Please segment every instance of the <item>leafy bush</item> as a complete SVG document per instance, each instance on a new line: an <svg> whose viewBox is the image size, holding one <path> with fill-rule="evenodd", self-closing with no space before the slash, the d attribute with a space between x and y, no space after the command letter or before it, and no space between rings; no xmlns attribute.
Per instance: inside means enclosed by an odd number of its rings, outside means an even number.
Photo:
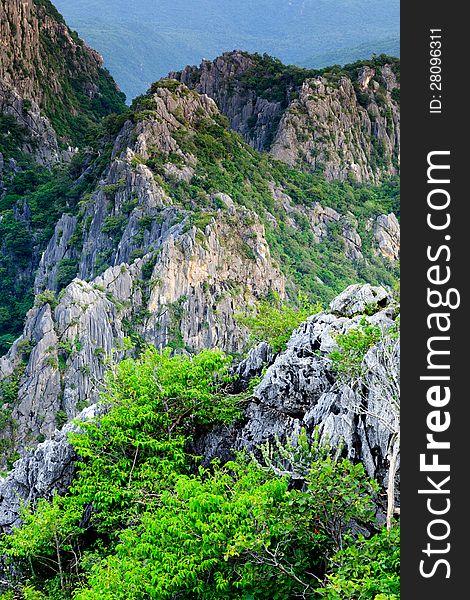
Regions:
<svg viewBox="0 0 470 600"><path fill-rule="evenodd" d="M365 367L363 363L364 358L370 348L385 338L385 336L396 339L399 333L399 319L394 323L385 329L381 326L372 324L365 317L362 318L358 327L350 328L345 334L341 334L336 337L337 349L332 351L329 355L332 361L332 368L341 378L356 379L361 376L364 372Z"/></svg>
<svg viewBox="0 0 470 600"><path fill-rule="evenodd" d="M368 539L361 536L356 540L350 538L345 548L330 559L330 572L327 577L324 590L319 590L320 596L329 600L398 600L400 596L400 526L395 526L389 531L385 528Z"/></svg>
<svg viewBox="0 0 470 600"><path fill-rule="evenodd" d="M380 581L391 581L382 591L393 591L396 578L396 562L393 543L381 537L357 541L347 534L351 520L372 526L374 514L373 498L379 487L365 476L363 466L350 463L315 439L310 443L304 434L289 443L263 446L257 460L242 454L224 466L216 462L208 469L194 470L194 458L188 452L193 434L218 422L229 422L237 415L235 399L227 395L229 358L216 351L205 351L194 357L174 355L149 348L139 359L127 359L110 369L102 402L109 409L85 424L71 439L81 459L76 477L68 494L24 509L22 526L0 540L0 551L24 570L29 597L84 600L136 600L149 597L214 599L317 598L325 590L349 589L352 584L375 590Z"/></svg>
<svg viewBox="0 0 470 600"><path fill-rule="evenodd" d="M363 360L368 350L373 346L380 341L383 333L381 327L372 324L364 317L360 323L360 327L354 327L348 330L345 334L341 334L336 337L338 348L330 353L333 368L340 376L355 379L364 371Z"/></svg>
<svg viewBox="0 0 470 600"><path fill-rule="evenodd" d="M239 315L237 319L239 323L245 326L249 329L251 336L251 343L257 343L263 341L267 342L275 352L279 352L285 349L286 345L294 330L309 317L317 313L322 310L322 306L319 304L312 305L304 295L299 295L297 305L292 304L280 301L279 296L273 293L270 297L257 303L255 315L251 315L245 316Z"/></svg>
<svg viewBox="0 0 470 600"><path fill-rule="evenodd" d="M227 372L229 358L219 351L205 351L193 357L170 355L169 351L161 352L149 347L138 360L128 359L122 362L108 375L106 392L103 398L103 403L112 403L112 408L105 414L83 425L84 433L74 435L72 439L78 455L87 460L79 464L79 477L74 489L84 503L93 501L97 526L104 528L129 521L136 509L140 509L135 497L147 497L149 502L162 485L178 473L186 471L188 464L184 451L187 440L197 429L221 421L230 421L238 414L234 400L221 395L220 390L229 379Z"/></svg>
<svg viewBox="0 0 470 600"><path fill-rule="evenodd" d="M35 300L35 307L41 307L49 303L51 310L54 310L58 304L58 300L55 294L52 290L47 289L42 292L36 295Z"/></svg>

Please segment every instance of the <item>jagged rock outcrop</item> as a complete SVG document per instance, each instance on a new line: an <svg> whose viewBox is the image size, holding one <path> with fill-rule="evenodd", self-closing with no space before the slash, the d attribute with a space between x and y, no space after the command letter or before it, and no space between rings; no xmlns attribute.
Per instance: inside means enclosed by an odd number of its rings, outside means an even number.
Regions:
<svg viewBox="0 0 470 600"><path fill-rule="evenodd" d="M394 325L398 310L392 298L384 289L367 286L350 286L332 305L332 310L313 315L293 333L285 351L275 356L265 343L257 345L233 371L240 376L236 386L243 390L253 377L262 376L245 411L243 419L232 426L219 428L195 441L195 452L204 457L207 462L216 457L225 460L230 458L234 449L254 451L263 442L295 436L303 427L311 436L317 426L322 438L334 446L341 446L345 455L355 461L362 460L369 475L378 478L383 485L387 484L388 467L387 456L392 429L397 427L398 416L389 397L383 391L381 382L392 375L399 383L399 339L393 340L386 361L379 342L369 350L364 359L367 369L362 391L351 381L339 380L331 367L329 355L336 347L336 336L358 326L363 316L358 314L379 309L375 314L366 317L369 322L386 329ZM70 483L75 457L65 436L76 426L68 424L18 461L9 476L0 481L0 528L7 530L18 521L18 512L21 501L34 502L40 497L50 497L54 490L62 493ZM95 408L91 406L79 416L84 419L94 415ZM44 315L50 311L42 308Z"/></svg>
<svg viewBox="0 0 470 600"><path fill-rule="evenodd" d="M57 306L52 311L49 303L33 308L28 315L24 337L33 347L18 393L18 405L12 413L17 424L16 439L21 445L42 435L51 435L56 425L57 414L65 414L68 419L74 418L81 406L95 402L103 378L104 360L121 344L124 337L133 331L157 347L163 347L172 342L192 350L219 347L230 352L241 352L246 335L234 318L258 297L264 296L272 289L284 295L284 278L272 265L262 226L254 221L250 229L254 258L248 258L239 252L246 231L238 236L232 226L227 226L222 218L209 224L200 238L195 227L184 233L180 225L170 229L160 240L154 255L149 254L129 265L125 263L110 268L89 283L77 278L66 288ZM14 347L3 361L2 371L5 377L12 372L18 353ZM232 213L233 218L242 222L248 216L253 220L252 214L238 210ZM152 265L147 285L143 285L142 272L148 264Z"/></svg>
<svg viewBox="0 0 470 600"><path fill-rule="evenodd" d="M391 214L378 216L372 226L374 236L377 248L377 252L392 260L398 260L400 256L400 225L395 215L392 212Z"/></svg>
<svg viewBox="0 0 470 600"><path fill-rule="evenodd" d="M54 234L41 258L35 281L36 305L28 314L21 345L32 348L27 357L16 343L1 363L0 380L10 376L20 364L24 366L19 379L17 401L10 407L15 424L15 444L20 447L52 434L59 420L71 419L86 405L96 401L104 371L104 359L121 346L124 337L131 336L161 348L167 345L190 351L218 347L232 353L240 353L245 346L246 332L235 318L257 300L274 291L285 298L286 278L274 263L260 215L236 202L221 189L201 198L208 207L201 209L196 198L176 203L163 173L172 181L191 182L198 166L198 159L181 144L181 136L196 135L201 123L216 126L220 114L214 101L175 82L168 81L155 86L115 138L109 164L95 190L81 200L77 215L65 214L57 222ZM283 210L287 224L297 231L299 219L307 221L317 243L328 242L333 227L340 228L346 260L364 260L357 222L352 214L343 215L317 202L308 207L293 201L281 186L269 180L266 187L277 210ZM376 251L389 251L383 243ZM279 224L272 215L276 229Z"/></svg>
<svg viewBox="0 0 470 600"><path fill-rule="evenodd" d="M350 178L356 181L376 183L399 172L400 130L399 106L395 95L400 86L391 64L358 67L352 71L317 75L313 71L290 70L272 59L271 73L264 72L266 58L239 51L226 53L212 61L203 61L199 67L188 66L180 72L172 72L169 76L214 99L223 113L228 117L232 128L239 133L257 150L268 151L276 158L294 167L323 173L328 180L342 180Z"/></svg>
<svg viewBox="0 0 470 600"><path fill-rule="evenodd" d="M247 53L236 51L230 53L226 53L212 61L204 60L199 68L187 66L180 72L171 72L169 77L180 81L189 87L195 89L200 93L207 95L215 100L222 113L228 117L232 128L243 136L248 143L258 151L263 151L269 148L276 127L284 110L282 101L271 101L258 95L255 90L248 87L241 80L245 74L255 67L256 63Z"/></svg>
<svg viewBox="0 0 470 600"><path fill-rule="evenodd" d="M282 118L270 151L274 157L290 165L308 170L321 171L328 180L344 180L349 178L362 182L368 181L376 183L386 176L397 175L399 163L399 109L391 97L391 89L395 89L391 84L389 89L380 86L378 80L371 81L377 72L369 68L366 76L362 70L358 82L360 90L356 90L351 79L344 76L334 82L323 76L306 80L300 89L298 98L291 103ZM356 95L361 93L361 104Z"/></svg>
<svg viewBox="0 0 470 600"><path fill-rule="evenodd" d="M64 152L60 150L56 134L48 118L42 114L39 105L33 100L25 101L16 90L0 78L0 114L12 116L17 123L26 133L24 142L20 150L26 153L31 154L38 163L44 166L51 166L62 158L67 158L68 153ZM2 179L0 171L0 180Z"/></svg>
<svg viewBox="0 0 470 600"><path fill-rule="evenodd" d="M347 458L363 462L369 475L386 485L388 470L387 459L392 428L397 428L398 415L391 400L380 388L382 382L392 375L399 381L399 339L391 342L392 349L385 365L379 342L369 350L364 359L367 369L366 380L358 387L354 381L342 381L332 369L329 355L336 347L336 336L360 325L365 313L378 308L378 312L366 318L368 322L386 329L393 326L398 310L391 297L383 288L367 286L351 286L339 297L333 301L329 312L322 312L310 318L294 332L284 352L262 364L261 358L266 356L264 349L254 349L252 353L262 353L255 362L260 364L254 375L260 375L264 366L268 367L262 381L254 390L252 400L246 409L244 421L229 429L215 430L199 441L197 451L209 461L216 456L230 457L231 449L246 449L253 451L266 441L273 441L277 436L281 441L296 435L304 428L311 436L317 426L321 437L335 447L341 445Z"/></svg>
<svg viewBox="0 0 470 600"><path fill-rule="evenodd" d="M72 480L75 469L76 455L68 440L69 433L77 431L79 426L71 422L61 430L56 432L52 438L43 442L34 450L28 451L22 459L16 462L15 466L7 476L0 479L0 531L7 532L20 524L20 512L25 503L34 505L39 498L50 500L54 493L62 494L66 492ZM92 418L96 411L96 407L91 407L80 413L80 419L84 420Z"/></svg>

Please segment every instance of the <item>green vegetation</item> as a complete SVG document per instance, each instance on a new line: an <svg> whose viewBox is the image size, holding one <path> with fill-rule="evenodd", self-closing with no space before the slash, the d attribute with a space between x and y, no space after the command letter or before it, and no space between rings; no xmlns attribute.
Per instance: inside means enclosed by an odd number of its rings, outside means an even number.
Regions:
<svg viewBox="0 0 470 600"><path fill-rule="evenodd" d="M370 60L361 60L342 66L336 65L318 69L307 69L292 65L285 65L278 59L266 54L252 54L246 53L246 57L254 61L254 65L240 76L237 80L245 87L254 91L258 95L270 101L279 102L283 108L287 107L306 79L322 76L332 82L338 82L340 78L346 76L356 81L359 70L364 66L369 66L377 69L388 63L398 77L400 72L400 63L399 59L382 54L378 56L374 55Z"/></svg>
<svg viewBox="0 0 470 600"><path fill-rule="evenodd" d="M252 600L325 597L334 600L352 597L363 585L368 594L359 597L378 600L380 592L393 596L397 589L398 533L375 530L373 500L379 486L365 476L363 466L350 463L315 438L309 442L304 431L295 441L262 446L258 458L240 454L225 466L215 462L208 468L197 467L197 460L190 452L192 438L199 430L238 418L237 398L227 394L229 358L217 351L205 351L191 358L148 348L139 359L127 359L109 369L103 402L111 407L103 415L81 425L82 430L71 438L81 460L72 489L64 496L38 502L34 511L25 507L22 526L0 541L0 551L21 568L24 580L23 597L86 600L126 600L186 598ZM370 539L354 538L349 527L353 520L367 526L374 533Z"/></svg>
<svg viewBox="0 0 470 600"><path fill-rule="evenodd" d="M318 75L320 71L306 69L292 65L285 65L279 60L267 54L252 54L246 53L247 58L254 60L254 66L249 69L239 79L242 84L262 97L270 101L279 102L286 109L290 99L290 93L292 89L297 90L306 79L314 77Z"/></svg>
<svg viewBox="0 0 470 600"><path fill-rule="evenodd" d="M125 107L125 96L118 89L109 72L98 65L96 59L77 34L68 29L68 33L73 40L73 46L65 34L51 35L49 28L41 28L40 35L42 69L37 69L35 75L38 79L38 84L44 97L42 108L50 120L61 141L66 144L83 145L93 125L97 124L101 118L112 113L121 112ZM40 6L39 16L42 10L53 20L65 25L64 19L49 0L35 0L35 4ZM50 85L55 78L59 85ZM43 71L48 76L42 76Z"/></svg>
<svg viewBox="0 0 470 600"><path fill-rule="evenodd" d="M340 600L354 598L358 600L398 600L400 596L400 554L399 550L400 538L400 528L396 525L390 532L385 529L368 540L360 535L355 543L346 543L345 548L334 556L331 562L335 565L335 570L328 573L325 589L319 591L319 596L331 600Z"/></svg>
<svg viewBox="0 0 470 600"><path fill-rule="evenodd" d="M255 314L238 316L238 322L247 327L250 332L250 340L252 344L264 341L270 345L274 352L279 352L285 349L287 342L296 328L309 317L319 312L322 308L321 304L312 305L304 295L299 294L296 305L286 302L282 302L276 293L272 293L269 297L258 302L255 308Z"/></svg>
<svg viewBox="0 0 470 600"><path fill-rule="evenodd" d="M384 338L384 332L381 326L372 324L364 317L361 321L359 327L354 327L348 330L345 334L341 334L336 337L336 341L338 348L330 353L333 370L341 377L354 380L363 374L364 368L363 360L368 350ZM393 326L388 329L387 335L395 339L398 335L399 320Z"/></svg>

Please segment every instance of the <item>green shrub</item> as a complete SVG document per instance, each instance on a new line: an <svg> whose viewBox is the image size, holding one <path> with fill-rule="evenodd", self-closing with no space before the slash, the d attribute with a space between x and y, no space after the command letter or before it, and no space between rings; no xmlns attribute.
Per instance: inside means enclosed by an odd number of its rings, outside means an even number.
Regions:
<svg viewBox="0 0 470 600"><path fill-rule="evenodd" d="M42 292L36 295L35 300L35 307L41 307L49 303L51 310L55 309L58 303L55 293L51 290L46 289Z"/></svg>
<svg viewBox="0 0 470 600"><path fill-rule="evenodd" d="M364 358L369 349L380 341L384 337L385 333L383 327L371 324L364 316L358 327L354 327L348 330L345 334L341 334L336 337L336 341L338 348L330 353L330 357L332 361L332 368L341 377L349 379L357 379L363 372L365 367L363 363ZM387 334L395 338L398 334L398 328L399 324L396 323L388 328Z"/></svg>
<svg viewBox="0 0 470 600"><path fill-rule="evenodd" d="M398 600L400 596L400 526L395 526L389 531L385 528L368 539L361 536L356 540L350 538L345 545L345 549L337 553L330 561L330 571L326 580L325 588L319 591L320 596L329 600Z"/></svg>
<svg viewBox="0 0 470 600"><path fill-rule="evenodd" d="M356 520L372 527L374 512L373 498L379 486L365 476L363 466L350 463L316 438L309 444L305 432L287 444L264 445L257 460L241 454L224 466L216 462L209 468L194 470L194 458L188 452L194 434L221 422L230 423L237 414L237 399L227 395L229 358L217 351L204 351L193 357L174 355L149 348L139 359L126 359L109 371L103 401L108 411L81 425L81 431L70 436L80 458L77 475L67 495L38 503L34 511L25 508L22 526L0 540L0 551L21 567L31 592L62 600L139 600L153 596L163 600L179 596L204 600L266 598L277 600L299 597L316 598L326 590L348 589L347 584L375 591L379 581L391 583L379 589L392 592L396 577L395 547L380 534L367 541L348 536L349 523ZM89 520L81 519L85 510Z"/></svg>
<svg viewBox="0 0 470 600"><path fill-rule="evenodd" d="M309 317L321 311L323 307L319 304L312 305L303 295L299 295L297 305L293 305L287 302L282 302L276 294L271 294L270 298L258 302L255 309L255 315L238 316L237 319L239 323L247 327L250 332L250 340L252 344L264 341L268 343L276 353L284 350L289 339L296 328Z"/></svg>

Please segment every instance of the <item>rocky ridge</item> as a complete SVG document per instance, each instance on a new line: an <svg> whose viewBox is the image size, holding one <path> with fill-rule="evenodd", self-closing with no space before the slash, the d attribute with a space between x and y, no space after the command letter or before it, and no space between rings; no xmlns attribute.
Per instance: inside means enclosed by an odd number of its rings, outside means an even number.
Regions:
<svg viewBox="0 0 470 600"><path fill-rule="evenodd" d="M25 360L23 349L26 343L31 348L20 379L17 404L13 409L16 443L20 445L51 435L57 425L57 414L71 420L84 405L96 401L106 358L121 345L125 335L135 336L158 347L174 343L178 348L192 350L217 347L236 353L243 349L246 333L235 321L236 314L270 291L285 295L285 278L273 265L263 226L256 214L235 205L227 195L218 198L225 208L210 214L202 230L191 224L190 213L172 205L172 201L145 165L134 160L138 149L140 160L146 157L147 145L157 142L168 151L176 147L170 132L179 125L171 111L183 107L189 120L203 107L209 114L218 110L208 97L191 95L186 103L175 103L169 91L164 89L155 94L160 117L145 123L139 122L135 130L128 121L116 140L112 163L103 182L78 217L64 215L57 224L55 233L42 257L35 284L36 305L28 314L23 336L0 362L1 378L10 377ZM78 276L62 291L57 301L49 290L58 290L58 268L75 259ZM121 215L125 204L132 205L131 213L124 219L118 237L105 226ZM108 259L111 266L99 273L101 257L109 250ZM71 241L78 230L82 234L80 250ZM79 228L84 222L88 223L87 231ZM110 187L114 198L110 203Z"/></svg>
<svg viewBox="0 0 470 600"><path fill-rule="evenodd" d="M139 101L113 142L109 164L93 192L83 197L75 214L63 214L43 255L35 279L36 304L28 314L23 335L0 361L0 379L17 381L17 398L2 407L12 415L12 426L4 434L18 449L52 435L58 422L73 419L82 408L96 401L108 356L119 351L125 337L131 337L137 345L147 342L160 348L169 345L181 352L217 347L238 355L245 347L247 331L237 323L237 315L272 291L285 298L287 279L273 259L265 223L278 230L279 224L272 214L246 208L224 192L223 186L211 194L190 192L186 200L175 200L175 191L193 181L200 160L185 147L184 141L198 136L199 127L215 127L225 136L230 135L217 124L221 117L214 100L171 80L155 86L149 96ZM276 210L295 234L300 219L306 220L316 243L328 243L331 227L340 227L345 256L351 260L363 259L362 242L353 217L315 203L309 208L295 202L278 183L270 181L267 189ZM394 250L383 235L375 252L392 256ZM379 227L373 219L371 227Z"/></svg>
<svg viewBox="0 0 470 600"><path fill-rule="evenodd" d="M231 127L242 135L249 144L259 151L268 151L276 158L294 167L322 173L329 180L345 180L349 178L355 181L377 183L387 177L398 174L400 149L400 124L398 99L399 85L394 64L379 62L374 66L358 64L349 70L332 69L322 74L281 65L278 61L238 51L226 53L212 61L203 61L199 67L186 66L181 72L172 72L169 76L213 98L230 121Z"/></svg>
<svg viewBox="0 0 470 600"><path fill-rule="evenodd" d="M10 113L17 117L20 123L30 126L33 139L38 146L42 139L41 130L48 130L44 152L52 142L52 129L61 137L76 141L76 135L83 124L74 126L67 120L79 115L83 118L96 118L122 106L123 98L109 74L102 69L103 60L97 52L87 47L74 31L70 30L61 16L49 0L10 0L0 4L0 39L3 47L0 53L0 106L5 105ZM42 113L42 121L39 115L38 108ZM46 119L52 122L52 128Z"/></svg>

